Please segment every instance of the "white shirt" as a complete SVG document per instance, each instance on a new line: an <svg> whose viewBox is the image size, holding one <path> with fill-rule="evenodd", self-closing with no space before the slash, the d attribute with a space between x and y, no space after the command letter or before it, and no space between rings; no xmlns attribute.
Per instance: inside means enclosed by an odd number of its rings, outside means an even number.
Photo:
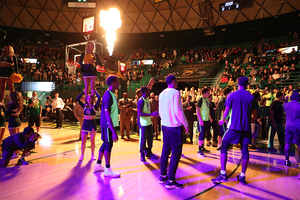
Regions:
<svg viewBox="0 0 300 200"><path fill-rule="evenodd" d="M186 128L188 125L188 123L184 113L183 110L180 93L179 91L173 88L167 88L160 93L159 98L159 114L161 118L161 123L163 126L170 127L176 127L181 126L182 123Z"/></svg>
<svg viewBox="0 0 300 200"><path fill-rule="evenodd" d="M53 109L57 109L58 108L63 109L64 105L64 103L62 99L58 97L57 99L55 98L53 99L52 104Z"/></svg>

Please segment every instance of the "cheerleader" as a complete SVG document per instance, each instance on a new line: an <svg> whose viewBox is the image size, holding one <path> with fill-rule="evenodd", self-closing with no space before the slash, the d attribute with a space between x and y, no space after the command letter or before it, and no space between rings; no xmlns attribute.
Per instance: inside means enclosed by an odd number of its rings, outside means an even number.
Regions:
<svg viewBox="0 0 300 200"><path fill-rule="evenodd" d="M6 112L6 114L9 118L8 119L9 123L8 127L10 135L13 135L20 132L19 129L20 125L21 127L21 122L19 116L23 109L23 103L22 96L17 92L12 92L10 95L11 101L8 108ZM19 154L19 150L17 150L14 155L13 158L17 158Z"/></svg>
<svg viewBox="0 0 300 200"><path fill-rule="evenodd" d="M0 103L0 147L1 145L2 139L5 132L5 126L6 128L5 123L5 114L6 110L5 112L5 107L3 103L1 101Z"/></svg>
<svg viewBox="0 0 300 200"><path fill-rule="evenodd" d="M91 160L95 160L94 154L95 146L95 134L97 129L96 125L95 116L99 106L101 99L101 98L100 94L95 90L91 92L95 92L98 99L96 103L95 104L91 95L87 95L86 98L86 103L84 104L80 99L84 92L83 92L76 98L79 104L82 106L84 114L84 119L82 127L82 133L81 131L82 137L81 135L82 140L81 149L81 155L79 161L82 161L84 158L84 154L88 135L90 132L91 148Z"/></svg>
<svg viewBox="0 0 300 200"><path fill-rule="evenodd" d="M0 59L0 102L2 102L4 97L4 92L6 88L6 84L7 82L10 92L14 92L14 84L10 78L9 78L13 73L14 72L19 73L18 62L16 56L15 56L13 47L9 45L6 45L3 50Z"/></svg>
<svg viewBox="0 0 300 200"><path fill-rule="evenodd" d="M95 86L95 82L97 74L96 65L101 65L100 57L98 53L96 52L95 51L95 47L94 42L91 41L86 44L86 50L81 55L79 63L81 66L81 70L84 81L85 87L85 95L87 96L89 93L89 86L91 86L91 92L93 98L94 96Z"/></svg>

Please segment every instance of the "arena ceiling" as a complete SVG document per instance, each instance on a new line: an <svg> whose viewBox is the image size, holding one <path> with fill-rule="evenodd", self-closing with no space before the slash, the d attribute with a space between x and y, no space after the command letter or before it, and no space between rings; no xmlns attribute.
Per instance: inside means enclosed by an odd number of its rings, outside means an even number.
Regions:
<svg viewBox="0 0 300 200"><path fill-rule="evenodd" d="M167 0L160 3L154 4L154 0L97 0L97 9L90 9L68 8L67 4L67 0L0 0L0 25L21 28L51 31L68 32L81 32L82 26L82 18L88 14L95 12L98 15L101 9L107 10L112 7L118 8L121 13L122 27L117 31L120 33L144 33L194 29L203 28L203 21L201 17L198 5L198 1L202 2L206 0ZM211 9L213 25L218 26L242 22L274 16L300 10L300 0L240 0L241 10L232 10L219 13L219 5L227 0L210 0L209 7Z"/></svg>

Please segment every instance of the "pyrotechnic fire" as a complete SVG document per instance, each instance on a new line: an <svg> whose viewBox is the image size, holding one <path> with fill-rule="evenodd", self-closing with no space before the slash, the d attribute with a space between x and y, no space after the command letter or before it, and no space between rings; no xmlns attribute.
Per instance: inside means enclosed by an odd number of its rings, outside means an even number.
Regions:
<svg viewBox="0 0 300 200"><path fill-rule="evenodd" d="M103 10L101 10L100 15L100 26L103 27L106 32L106 40L108 45L107 48L109 52L110 55L112 56L114 46L114 42L116 39L116 35L115 31L121 27L122 22L120 18L120 12L115 8L111 8L107 11Z"/></svg>

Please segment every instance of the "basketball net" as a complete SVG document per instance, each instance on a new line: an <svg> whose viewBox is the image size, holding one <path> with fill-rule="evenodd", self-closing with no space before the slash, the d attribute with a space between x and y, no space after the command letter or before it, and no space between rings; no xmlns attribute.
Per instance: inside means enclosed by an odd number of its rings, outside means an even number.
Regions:
<svg viewBox="0 0 300 200"><path fill-rule="evenodd" d="M76 68L81 66L80 65L80 64L76 62L72 61L66 61L66 65L68 68L68 74L76 74Z"/></svg>

